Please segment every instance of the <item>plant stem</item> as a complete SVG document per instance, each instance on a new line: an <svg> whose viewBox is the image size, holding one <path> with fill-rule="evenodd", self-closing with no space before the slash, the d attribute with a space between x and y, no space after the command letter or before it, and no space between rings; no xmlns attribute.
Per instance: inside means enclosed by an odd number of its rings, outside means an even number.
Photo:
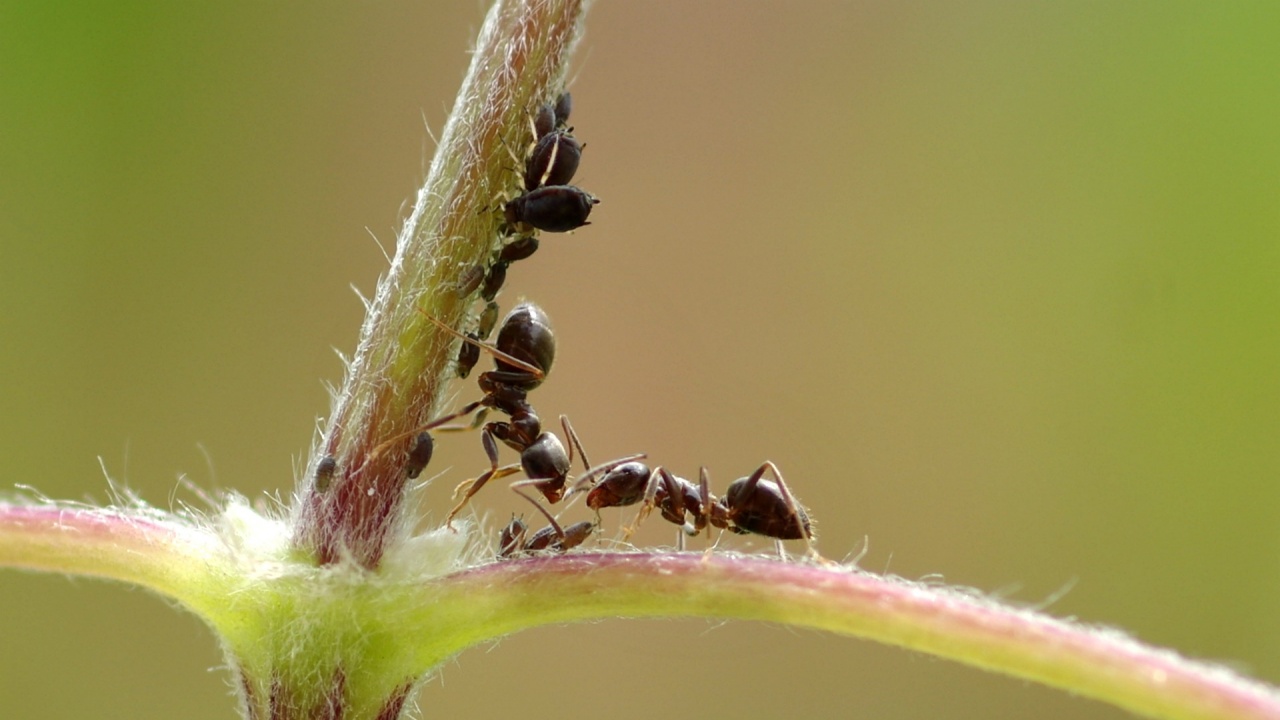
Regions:
<svg viewBox="0 0 1280 720"><path fill-rule="evenodd" d="M531 626L614 617L663 617L686 616L761 620L825 630L911 649L1059 688L1119 706L1142 716L1172 720L1280 719L1280 694L1276 689L1242 677L1226 669L1184 659L1173 652L1146 646L1116 631L1085 627L955 590L857 572L722 555L634 554L583 554L498 563L446 577L430 585L419 605L439 644L442 627L454 628L457 636L446 643L458 649ZM433 614L433 608L456 608L462 601L471 603L470 612L491 612L487 622L450 623ZM488 637L474 635L481 628Z"/></svg>
<svg viewBox="0 0 1280 720"><path fill-rule="evenodd" d="M472 62L442 136L427 179L399 237L396 254L371 303L359 343L310 470L327 454L337 460L337 473L327 490L305 480L295 517L294 546L323 566L347 556L365 568L377 568L388 541L405 523L398 518L406 495L405 457L410 437L383 452L374 452L379 445L424 424L436 410L453 361L454 339L433 326L426 314L458 328L472 299L458 296L458 276L485 262L500 239L501 217L500 196L518 186L518 176L512 169L512 152L520 152L530 140L529 121L532 111L562 89L568 58L581 30L587 0L499 0L489 13L476 44Z"/></svg>
<svg viewBox="0 0 1280 720"><path fill-rule="evenodd" d="M219 540L203 530L173 518L148 516L142 513L111 509L61 507L49 505L12 505L0 503L0 566L96 577L133 583L186 602L193 602L192 591L204 583L208 561L213 556L221 556Z"/></svg>

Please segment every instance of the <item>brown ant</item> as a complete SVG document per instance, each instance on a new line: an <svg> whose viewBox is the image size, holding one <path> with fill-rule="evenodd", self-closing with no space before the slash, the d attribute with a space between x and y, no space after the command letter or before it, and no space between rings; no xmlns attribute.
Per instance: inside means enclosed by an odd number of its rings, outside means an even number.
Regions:
<svg viewBox="0 0 1280 720"><path fill-rule="evenodd" d="M570 443L568 451L555 433L543 431L539 417L527 400L527 393L541 384L554 360L555 342L546 313L532 303L522 303L512 310L504 321L493 346L456 331L427 314L429 320L451 334L492 354L495 359L495 369L481 374L477 383L486 396L465 406L458 412L438 418L423 426L385 441L373 450L375 454L410 435L441 427L484 408L503 412L510 419L486 422L482 429L482 444L491 467L477 478L460 483L454 494L466 490L461 500L446 517L447 525L464 508L472 496L491 480L523 471L528 480L515 483L515 487L531 485L553 504L563 497L575 448L581 456L584 467L590 469L587 457L567 417L561 416L561 424ZM497 440L520 452L520 463L499 467Z"/></svg>
<svg viewBox="0 0 1280 720"><path fill-rule="evenodd" d="M651 469L639 462L630 462L610 468L588 494L586 504L594 510L644 503L634 523L625 533L629 536L656 506L667 522L681 526L685 534L694 537L709 525L738 534L759 534L779 541L804 539L813 555L811 524L807 513L790 492L777 466L767 460L749 476L740 478L729 485L723 498L715 498L710 492L709 472L701 467L699 485L674 475L662 467ZM575 490L590 481L594 474L590 472L575 485ZM774 480L764 479L765 472L772 474Z"/></svg>

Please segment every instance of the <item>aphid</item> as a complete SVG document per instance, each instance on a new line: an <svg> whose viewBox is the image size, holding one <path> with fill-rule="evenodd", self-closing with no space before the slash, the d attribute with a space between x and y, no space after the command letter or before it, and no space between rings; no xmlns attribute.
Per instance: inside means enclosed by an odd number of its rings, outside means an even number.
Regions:
<svg viewBox="0 0 1280 720"><path fill-rule="evenodd" d="M522 223L547 232L567 232L589 224L587 220L594 205L599 204L599 200L576 186L566 185L549 185L524 193L504 205L505 220L512 226Z"/></svg>
<svg viewBox="0 0 1280 720"><path fill-rule="evenodd" d="M556 118L555 107L549 103L540 106L533 120L533 125L535 137L535 141L554 131L556 126Z"/></svg>
<svg viewBox="0 0 1280 720"><path fill-rule="evenodd" d="M531 191L544 186L552 186L567 185L573 178L580 163L582 150L585 146L565 131L554 131L545 135L538 140L528 158L524 175L525 189Z"/></svg>
<svg viewBox="0 0 1280 720"><path fill-rule="evenodd" d="M485 300L490 302L494 300L505 282L509 263L501 260L499 260L492 265L484 279L483 285L481 288L481 297Z"/></svg>
<svg viewBox="0 0 1280 720"><path fill-rule="evenodd" d="M538 248L540 243L537 237L533 235L527 235L521 237L514 241L505 245L500 252L498 258L498 262L513 263L530 257Z"/></svg>
<svg viewBox="0 0 1280 720"><path fill-rule="evenodd" d="M481 341L487 339L492 332L497 322L499 308L495 302L489 301L479 317L476 331L467 333L467 337L474 341ZM460 378L466 378L477 363L480 356L480 347L474 342L464 342L460 345L456 363L456 375Z"/></svg>
<svg viewBox="0 0 1280 720"><path fill-rule="evenodd" d="M549 525L531 535L527 535L527 527L521 519L515 518L502 530L499 540L498 557L503 558L540 551L546 551L562 553L579 545L589 538L595 527L594 523L586 521L576 523L566 528L562 528L553 516L540 504L524 493L517 490L515 491L531 503L547 518Z"/></svg>
<svg viewBox="0 0 1280 720"><path fill-rule="evenodd" d="M425 431L418 434L415 440L414 445L410 451L406 465L407 478L416 479L427 466L433 454L434 442L432 436Z"/></svg>
<svg viewBox="0 0 1280 720"><path fill-rule="evenodd" d="M514 516L511 521L500 533L497 556L501 558L511 557L524 549L527 526L522 519Z"/></svg>
<svg viewBox="0 0 1280 720"><path fill-rule="evenodd" d="M572 107L572 101L571 94L567 91L560 94L554 104L548 103L539 107L534 119L534 126L535 136L539 139L558 128L564 128L567 124Z"/></svg>
<svg viewBox="0 0 1280 720"><path fill-rule="evenodd" d="M566 127L572 108L572 100L571 93L567 91L560 94L556 102L554 110L556 123L558 127Z"/></svg>
<svg viewBox="0 0 1280 720"><path fill-rule="evenodd" d="M315 490L318 492L324 492L329 488L336 473L337 465L336 459L332 455L327 455L319 461L315 469L313 477Z"/></svg>
<svg viewBox="0 0 1280 720"><path fill-rule="evenodd" d="M491 334L498 321L499 307L496 302L488 301L479 318L476 333L478 339L485 340Z"/></svg>
<svg viewBox="0 0 1280 720"><path fill-rule="evenodd" d="M594 532L595 525L589 521L582 521L561 529L553 519L552 524L528 537L524 549L527 553L542 550L560 553L565 552L583 543Z"/></svg>
<svg viewBox="0 0 1280 720"><path fill-rule="evenodd" d="M486 272L483 265L478 264L469 268L459 276L457 288L457 297L464 298L472 294L486 277Z"/></svg>

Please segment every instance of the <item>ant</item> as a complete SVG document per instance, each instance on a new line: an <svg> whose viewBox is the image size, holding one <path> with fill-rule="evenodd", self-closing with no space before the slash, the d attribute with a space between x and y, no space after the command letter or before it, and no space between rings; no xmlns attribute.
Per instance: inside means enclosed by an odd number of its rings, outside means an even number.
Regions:
<svg viewBox="0 0 1280 720"><path fill-rule="evenodd" d="M759 534L779 541L804 539L811 554L817 556L812 544L812 531L808 514L790 492L777 466L767 460L749 476L740 478L729 485L723 498L715 498L710 492L709 473L705 467L700 468L700 482L697 486L659 466L651 470L643 463L630 462L610 468L588 494L586 504L594 510L644 503L634 523L625 533L629 536L656 506L667 522L681 526L687 536L695 536L709 525L738 534ZM594 474L590 472L575 485L575 490L590 481ZM764 479L766 472L772 474L773 480Z"/></svg>
<svg viewBox="0 0 1280 720"><path fill-rule="evenodd" d="M454 494L466 490L463 498L447 515L446 524L450 523L476 493L491 480L523 471L528 480L517 482L515 486L531 485L551 503L559 502L563 495L576 448L586 469L590 469L586 454L567 417L561 416L561 424L570 443L568 451L555 433L543 431L540 419L527 400L527 394L542 383L554 360L555 342L547 315L534 303L522 303L514 308L503 321L493 346L463 334L427 314L429 320L451 334L492 354L495 359L495 369L481 374L477 383L486 396L465 406L458 412L438 418L425 425L387 440L374 449L374 455L408 436L437 428L474 413L482 408L499 410L510 419L484 423L482 430L482 444L491 467L477 478L460 483ZM497 440L520 452L520 463L499 467ZM477 426L485 415L481 412L471 427Z"/></svg>
<svg viewBox="0 0 1280 720"><path fill-rule="evenodd" d="M511 522L500 532L498 558L507 558L539 551L547 551L562 553L583 543L591 534L596 526L594 522L584 521L562 528L551 514L540 504L524 493L517 490L515 491L535 506L549 520L549 525L531 535L527 534L527 526L522 519L513 517Z"/></svg>

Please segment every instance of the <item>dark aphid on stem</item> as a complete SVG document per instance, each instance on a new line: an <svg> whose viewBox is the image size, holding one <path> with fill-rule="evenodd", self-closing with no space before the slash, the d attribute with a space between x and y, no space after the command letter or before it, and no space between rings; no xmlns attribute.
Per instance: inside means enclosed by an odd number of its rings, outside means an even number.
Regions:
<svg viewBox="0 0 1280 720"><path fill-rule="evenodd" d="M517 493L533 504L548 521L550 525L530 535L527 534L527 527L521 519L514 518L502 532L499 541L498 557L505 558L542 551L562 553L579 545L590 537L595 527L594 523L586 521L576 523L566 528L562 528L553 516L536 500L517 489Z"/></svg>
<svg viewBox="0 0 1280 720"><path fill-rule="evenodd" d="M527 526L522 519L513 516L511 522L500 531L497 557L502 558L508 558L523 550L525 546L525 539L527 532Z"/></svg>
<svg viewBox="0 0 1280 720"><path fill-rule="evenodd" d="M533 235L525 235L505 245L498 254L498 262L513 263L530 257L538 248L540 243L537 237Z"/></svg>
<svg viewBox="0 0 1280 720"><path fill-rule="evenodd" d="M599 204L599 200L580 188L569 185L550 185L527 192L506 203L504 207L505 219L512 226L522 223L547 232L567 232L589 224L587 219L594 205Z"/></svg>
<svg viewBox="0 0 1280 720"><path fill-rule="evenodd" d="M465 335L474 342L463 342L460 346L456 362L456 376L465 379L470 373L479 360L481 350L477 342L486 340L492 332L497 323L499 310L497 303L489 300L480 315L476 330Z"/></svg>
<svg viewBox="0 0 1280 720"><path fill-rule="evenodd" d="M428 465L433 455L434 441L431 435L425 431L418 434L415 440L414 445L410 451L406 465L407 478L416 479Z"/></svg>
<svg viewBox="0 0 1280 720"><path fill-rule="evenodd" d="M479 287L481 283L486 277L486 270L482 264L478 264L463 271L459 277L457 288L457 296L460 298L465 298L470 295Z"/></svg>
<svg viewBox="0 0 1280 720"><path fill-rule="evenodd" d="M582 521L562 529L554 525L549 526L538 531L528 538L524 548L525 552L547 551L557 553L563 553L581 544L590 537L595 528L594 522Z"/></svg>
<svg viewBox="0 0 1280 720"><path fill-rule="evenodd" d="M572 100L570 92L564 92L559 95L555 103L548 103L540 106L533 121L535 135L538 140L558 128L564 128L567 124L572 107Z"/></svg>
<svg viewBox="0 0 1280 720"><path fill-rule="evenodd" d="M579 166L584 145L571 135L563 131L555 131L545 135L537 141L526 163L524 178L525 189L531 191L544 186L566 185L571 182Z"/></svg>
<svg viewBox="0 0 1280 720"><path fill-rule="evenodd" d="M533 126L535 137L535 141L554 131L556 127L555 107L549 103L540 106L535 115L533 121Z"/></svg>
<svg viewBox="0 0 1280 720"><path fill-rule="evenodd" d="M313 477L315 490L318 492L325 492L331 485L337 469L337 459L330 455L327 455L320 460L315 469Z"/></svg>
<svg viewBox="0 0 1280 720"><path fill-rule="evenodd" d="M467 378L474 367L478 363L480 356L480 348L473 344L464 342L460 345L458 354L455 363L455 373L458 378L463 379ZM477 333L468 333L466 337L478 340L482 339Z"/></svg>
<svg viewBox="0 0 1280 720"><path fill-rule="evenodd" d="M572 108L572 98L570 92L566 91L558 96L554 109L556 125L559 127L566 127L568 122Z"/></svg>
<svg viewBox="0 0 1280 720"><path fill-rule="evenodd" d="M509 263L499 260L492 265L489 269L488 274L484 276L484 281L480 292L481 298L487 301L493 301L505 282Z"/></svg>

